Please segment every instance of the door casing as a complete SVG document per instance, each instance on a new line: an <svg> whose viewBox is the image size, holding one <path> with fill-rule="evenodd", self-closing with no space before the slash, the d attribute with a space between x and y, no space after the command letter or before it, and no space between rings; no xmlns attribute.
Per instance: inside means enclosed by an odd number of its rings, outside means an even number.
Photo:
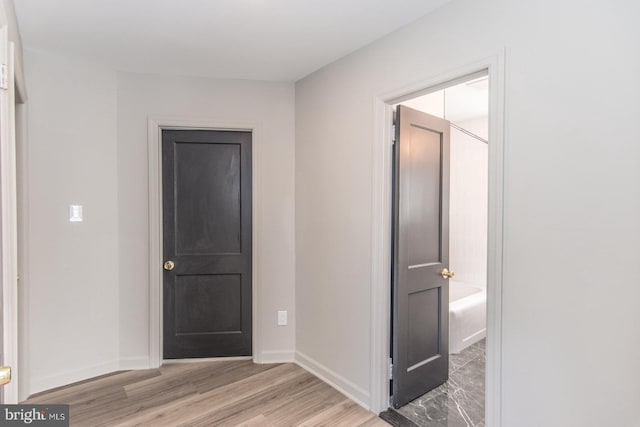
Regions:
<svg viewBox="0 0 640 427"><path fill-rule="evenodd" d="M372 161L372 235L371 332L370 409L377 414L389 408L390 303L391 215L391 193L392 105L417 96L433 92L470 79L482 73L489 76L489 180L487 322L487 350L485 412L487 424L493 427L501 427L501 398L502 286L504 155L504 96L505 52L501 50L478 61L460 65L451 70L434 74L417 83L386 91L374 97L374 119Z"/></svg>
<svg viewBox="0 0 640 427"><path fill-rule="evenodd" d="M9 404L17 404L19 399L19 366L18 339L19 329L18 324L18 222L17 215L18 203L17 199L16 126L16 92L14 68L14 43L8 40L8 28L5 24L0 30L3 34L0 49L0 62L7 66L7 89L0 89L0 188L0 234L1 238L0 263L1 282L0 291L3 295L0 325L2 329L1 339L3 339L1 363L12 368L12 378L11 382L3 386L2 403Z"/></svg>
<svg viewBox="0 0 640 427"><path fill-rule="evenodd" d="M252 132L252 226L253 230L252 265L252 357L240 357L234 359L243 359L252 358L255 363L261 363L262 348L260 344L259 317L259 264L258 259L259 235L258 211L260 191L259 177L260 155L260 127L253 123L179 117L149 117L148 123L149 195L149 276L150 280L149 293L149 368L157 368L163 363L162 352L163 345L162 336L162 265L164 261L162 247L163 240L162 219L162 130L207 130L248 131Z"/></svg>

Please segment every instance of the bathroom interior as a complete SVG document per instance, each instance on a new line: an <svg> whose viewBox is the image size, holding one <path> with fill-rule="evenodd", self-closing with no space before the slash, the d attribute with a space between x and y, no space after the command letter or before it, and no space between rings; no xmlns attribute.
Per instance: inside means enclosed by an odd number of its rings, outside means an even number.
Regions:
<svg viewBox="0 0 640 427"><path fill-rule="evenodd" d="M455 275L449 282L449 380L442 385L396 410L396 414L420 426L484 426L485 363L487 263L488 178L488 149L489 81L487 75L476 75L468 80L428 94L405 101L400 104L450 121L450 208L449 265Z"/></svg>

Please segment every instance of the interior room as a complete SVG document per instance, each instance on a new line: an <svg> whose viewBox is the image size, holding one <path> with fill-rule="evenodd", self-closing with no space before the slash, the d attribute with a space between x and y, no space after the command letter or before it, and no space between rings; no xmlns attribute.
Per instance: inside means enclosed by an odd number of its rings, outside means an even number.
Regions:
<svg viewBox="0 0 640 427"><path fill-rule="evenodd" d="M640 126L639 1L372 0L239 0L0 0L0 257L1 297L0 404L20 404L26 410L54 403L69 405L70 425L387 425L379 414L402 407L394 386L432 363L440 367L434 383L484 365L483 406L467 411L466 422L495 427L564 427L637 426L640 383L632 373L640 357L640 286ZM420 321L404 323L421 340L414 355L391 363L393 323L389 287L395 243L389 231L393 213L393 104L403 111L425 108L439 125L428 132L450 135L451 174L430 174L450 178L450 237L428 247L423 232L405 233L420 251L439 260L414 260L397 252L407 275L428 271L438 290L420 293L429 309L414 312ZM432 424L457 415L448 396L416 404L406 416L430 415ZM437 217L417 216L417 224L440 234ZM456 190L466 174L474 193ZM478 352L468 362L457 360L471 348ZM442 116L460 128L441 127ZM455 112L456 95L465 100ZM468 112L482 106L485 116ZM468 102L482 92L483 102Z"/></svg>

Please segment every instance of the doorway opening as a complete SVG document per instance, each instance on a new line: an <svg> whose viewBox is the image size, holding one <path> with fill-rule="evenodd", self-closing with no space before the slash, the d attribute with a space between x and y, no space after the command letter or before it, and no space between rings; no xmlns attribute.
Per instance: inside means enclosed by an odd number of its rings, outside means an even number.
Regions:
<svg viewBox="0 0 640 427"><path fill-rule="evenodd" d="M391 264L391 235L390 231L392 204L392 136L393 106L406 100L437 91L488 74L489 120L488 171L487 295L487 321L485 392L485 418L488 425L501 425L502 370L501 366L502 340L502 320L504 181L504 111L505 57L503 49L473 62L460 63L446 70L435 70L423 80L409 84L396 81L397 87L378 94L374 99L374 117L372 163L372 239L371 334L370 409L380 414L391 407L391 362L389 357L391 349L391 294L390 290Z"/></svg>
<svg viewBox="0 0 640 427"><path fill-rule="evenodd" d="M241 351L251 356L231 356L231 351L218 356L229 358L252 359L257 363L261 363L262 349L259 330L260 306L259 299L260 281L258 252L259 242L259 225L257 207L260 194L260 188L258 180L260 165L261 128L256 124L248 122L221 122L205 119L190 119L182 117L157 117L148 119L149 193L149 229L150 233L149 250L149 272L151 285L149 289L149 368L159 368L165 361L164 346L164 304L163 285L164 279L168 274L170 281L180 275L179 267L190 268L193 262L165 257L172 254L164 250L164 228L163 165L163 133L171 131L222 133L230 137L241 133L249 138L248 144L233 142L223 147L237 146L241 153L242 170L251 172L249 176L240 177L240 204L245 207L240 223L243 232L240 237L250 237L251 241L241 241L240 252L227 253L228 260L239 255L243 258L242 272L226 271L220 272L224 279L232 278L237 285L240 274L240 289L245 281L250 281L250 294L242 295L251 302L243 307L236 306L235 313L225 319L212 319L217 320L236 319L247 333L245 337L250 336L250 341L244 341L242 350L233 345L233 352L237 354ZM179 320L182 331L174 330L180 337L196 335L194 332L220 336L220 329L213 331L198 330L201 319L194 317L186 317ZM187 361L192 359L203 360L204 355L180 355L178 360ZM206 283L190 283L191 289L204 290ZM228 332L233 332L235 325L231 323L223 324ZM250 153L243 152L241 145L250 148ZM167 265L168 271L164 265L167 261L173 261L173 266ZM242 321L250 317L249 325ZM187 327L194 329L186 332ZM220 280L216 278L208 282ZM237 197L237 192L231 192Z"/></svg>
<svg viewBox="0 0 640 427"><path fill-rule="evenodd" d="M478 425L485 422L485 353L487 284L489 103L488 72L482 72L438 90L407 99L394 105L395 140L393 153L391 287L391 326L390 355L391 361L390 402L395 411L390 422L397 417L408 419L419 425L432 425L436 421L455 424Z"/></svg>

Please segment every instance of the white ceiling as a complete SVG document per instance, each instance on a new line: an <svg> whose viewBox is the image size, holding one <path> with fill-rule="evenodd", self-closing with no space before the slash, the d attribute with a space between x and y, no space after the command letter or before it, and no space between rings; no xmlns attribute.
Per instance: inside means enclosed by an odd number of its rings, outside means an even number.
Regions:
<svg viewBox="0 0 640 427"><path fill-rule="evenodd" d="M437 8L449 0L16 0L15 4L24 45L28 48L53 51L103 63L121 71L228 78L284 81L296 80L349 53L356 50Z"/></svg>

